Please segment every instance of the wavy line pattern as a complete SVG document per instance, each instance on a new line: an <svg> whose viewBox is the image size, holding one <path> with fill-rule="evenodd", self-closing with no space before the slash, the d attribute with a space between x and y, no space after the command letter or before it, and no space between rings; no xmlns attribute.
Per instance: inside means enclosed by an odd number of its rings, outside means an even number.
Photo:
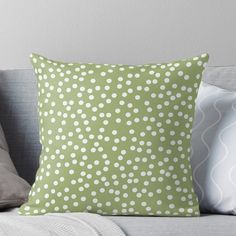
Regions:
<svg viewBox="0 0 236 236"><path fill-rule="evenodd" d="M199 182L197 176L196 178L197 172L205 162L207 159L209 155L209 152L210 148L204 138L205 133L212 127L218 123L220 119L217 120L217 121L213 123L204 130L201 135L201 140L207 150L207 154L203 160L198 163L193 170L193 178L201 193L201 195L197 197L199 197L200 204L204 198L204 190L200 183ZM202 102L197 103L197 107L199 107L199 111L201 112L202 116L202 118L198 124L194 125L193 130L193 136L195 132L195 130L200 129L200 125L206 120L206 116L202 108L201 107ZM214 95L209 94L206 94L204 97L203 101L206 99L211 99L209 98ZM194 154L195 147L194 142L192 145L192 151ZM215 103L214 106L215 108ZM198 110L197 111L198 113Z"/></svg>
<svg viewBox="0 0 236 236"><path fill-rule="evenodd" d="M230 181L232 185L236 188L236 173L234 177L234 179L232 176L234 172L235 170L236 172L236 163L230 168L228 176ZM236 114L236 109L235 104L236 103L232 104L232 108L235 112Z"/></svg>
<svg viewBox="0 0 236 236"><path fill-rule="evenodd" d="M236 121L232 122L234 123L231 123L222 129L220 133L219 134L219 140L224 148L225 148L225 152L224 157L220 160L215 165L212 169L211 174L211 178L212 180L215 184L221 193L221 197L217 203L215 203L214 208L216 208L220 205L223 198L223 194L222 190L215 180L214 179L214 173L218 167L222 164L224 164L223 162L229 157L230 153L230 147L228 147L228 143L224 142L223 135L227 135L227 133L226 131L230 132L231 129L235 126L236 126ZM235 104L236 106L236 102L235 102L233 103L232 104L232 109L235 113L235 121L236 119L236 110L234 106ZM234 182L233 180L229 178L229 179L231 183ZM233 166L234 168L236 165L236 160L235 163ZM232 166L229 170L229 173L232 168Z"/></svg>
<svg viewBox="0 0 236 236"><path fill-rule="evenodd" d="M202 83L200 88L198 97L196 103L195 119L192 136L192 151L191 160L193 171L193 180L196 192L198 196L201 210L220 213L235 213L236 201L236 175L233 175L236 165L236 145L234 144L236 131L236 93L219 88L208 84Z"/></svg>

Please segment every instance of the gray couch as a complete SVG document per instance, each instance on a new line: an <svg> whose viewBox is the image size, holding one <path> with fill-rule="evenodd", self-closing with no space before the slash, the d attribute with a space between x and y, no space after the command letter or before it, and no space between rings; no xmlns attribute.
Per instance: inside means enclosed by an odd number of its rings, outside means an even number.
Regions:
<svg viewBox="0 0 236 236"><path fill-rule="evenodd" d="M38 167L38 160L41 148L38 135L37 106L37 86L35 77L32 70L9 70L7 71L0 71L0 121L3 127L9 147L11 156L20 176L26 179L29 183L33 183L36 171ZM149 236L168 235L183 236L187 235L194 236L208 236L212 235L217 236L236 236L236 216L212 215L203 215L200 217L191 218L163 217L127 217L115 216L109 217L117 224L129 235L134 236ZM222 78L222 67L208 67L205 73L204 80L209 83L217 85L221 87L236 91L236 77L235 70L228 78ZM223 69L228 70L229 66ZM217 72L221 70L220 74Z"/></svg>

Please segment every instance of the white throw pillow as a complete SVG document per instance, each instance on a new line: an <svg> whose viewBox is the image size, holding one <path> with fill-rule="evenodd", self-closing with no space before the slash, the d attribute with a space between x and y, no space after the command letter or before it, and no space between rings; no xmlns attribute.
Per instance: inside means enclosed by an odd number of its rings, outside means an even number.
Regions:
<svg viewBox="0 0 236 236"><path fill-rule="evenodd" d="M195 120L193 128L192 141L192 155L191 160L193 171L193 178L196 192L200 202L200 207L203 212L221 213L228 214L236 214L236 92L229 91L215 86L204 83L202 83L200 87L196 103L196 107Z"/></svg>

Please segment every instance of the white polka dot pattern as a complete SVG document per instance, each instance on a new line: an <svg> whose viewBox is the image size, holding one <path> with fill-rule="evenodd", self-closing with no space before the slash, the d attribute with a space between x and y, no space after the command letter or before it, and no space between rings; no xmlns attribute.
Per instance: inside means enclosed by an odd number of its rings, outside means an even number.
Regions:
<svg viewBox="0 0 236 236"><path fill-rule="evenodd" d="M123 65L63 63L50 60L38 55L33 54L31 59L38 79L39 101L40 140L42 144L42 150L39 169L27 203L21 207L19 213L26 215L35 215L50 212L66 212L85 211L103 214L122 215L130 215L191 216L199 214L198 203L192 186L191 169L189 161L191 132L196 95L204 67L208 59L208 55L204 54L194 58L171 63L134 66Z"/></svg>

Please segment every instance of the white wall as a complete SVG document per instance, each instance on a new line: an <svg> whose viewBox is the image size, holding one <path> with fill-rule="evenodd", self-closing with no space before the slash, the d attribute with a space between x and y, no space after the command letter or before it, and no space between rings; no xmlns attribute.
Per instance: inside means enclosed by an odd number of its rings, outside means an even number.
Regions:
<svg viewBox="0 0 236 236"><path fill-rule="evenodd" d="M190 56L204 52L209 52L211 56L210 65L223 65L236 64L236 0L231 0L0 0L0 69L26 68L30 67L28 57L31 52L37 52L54 59L69 61L120 63L127 63L131 64L149 62L160 62Z"/></svg>

